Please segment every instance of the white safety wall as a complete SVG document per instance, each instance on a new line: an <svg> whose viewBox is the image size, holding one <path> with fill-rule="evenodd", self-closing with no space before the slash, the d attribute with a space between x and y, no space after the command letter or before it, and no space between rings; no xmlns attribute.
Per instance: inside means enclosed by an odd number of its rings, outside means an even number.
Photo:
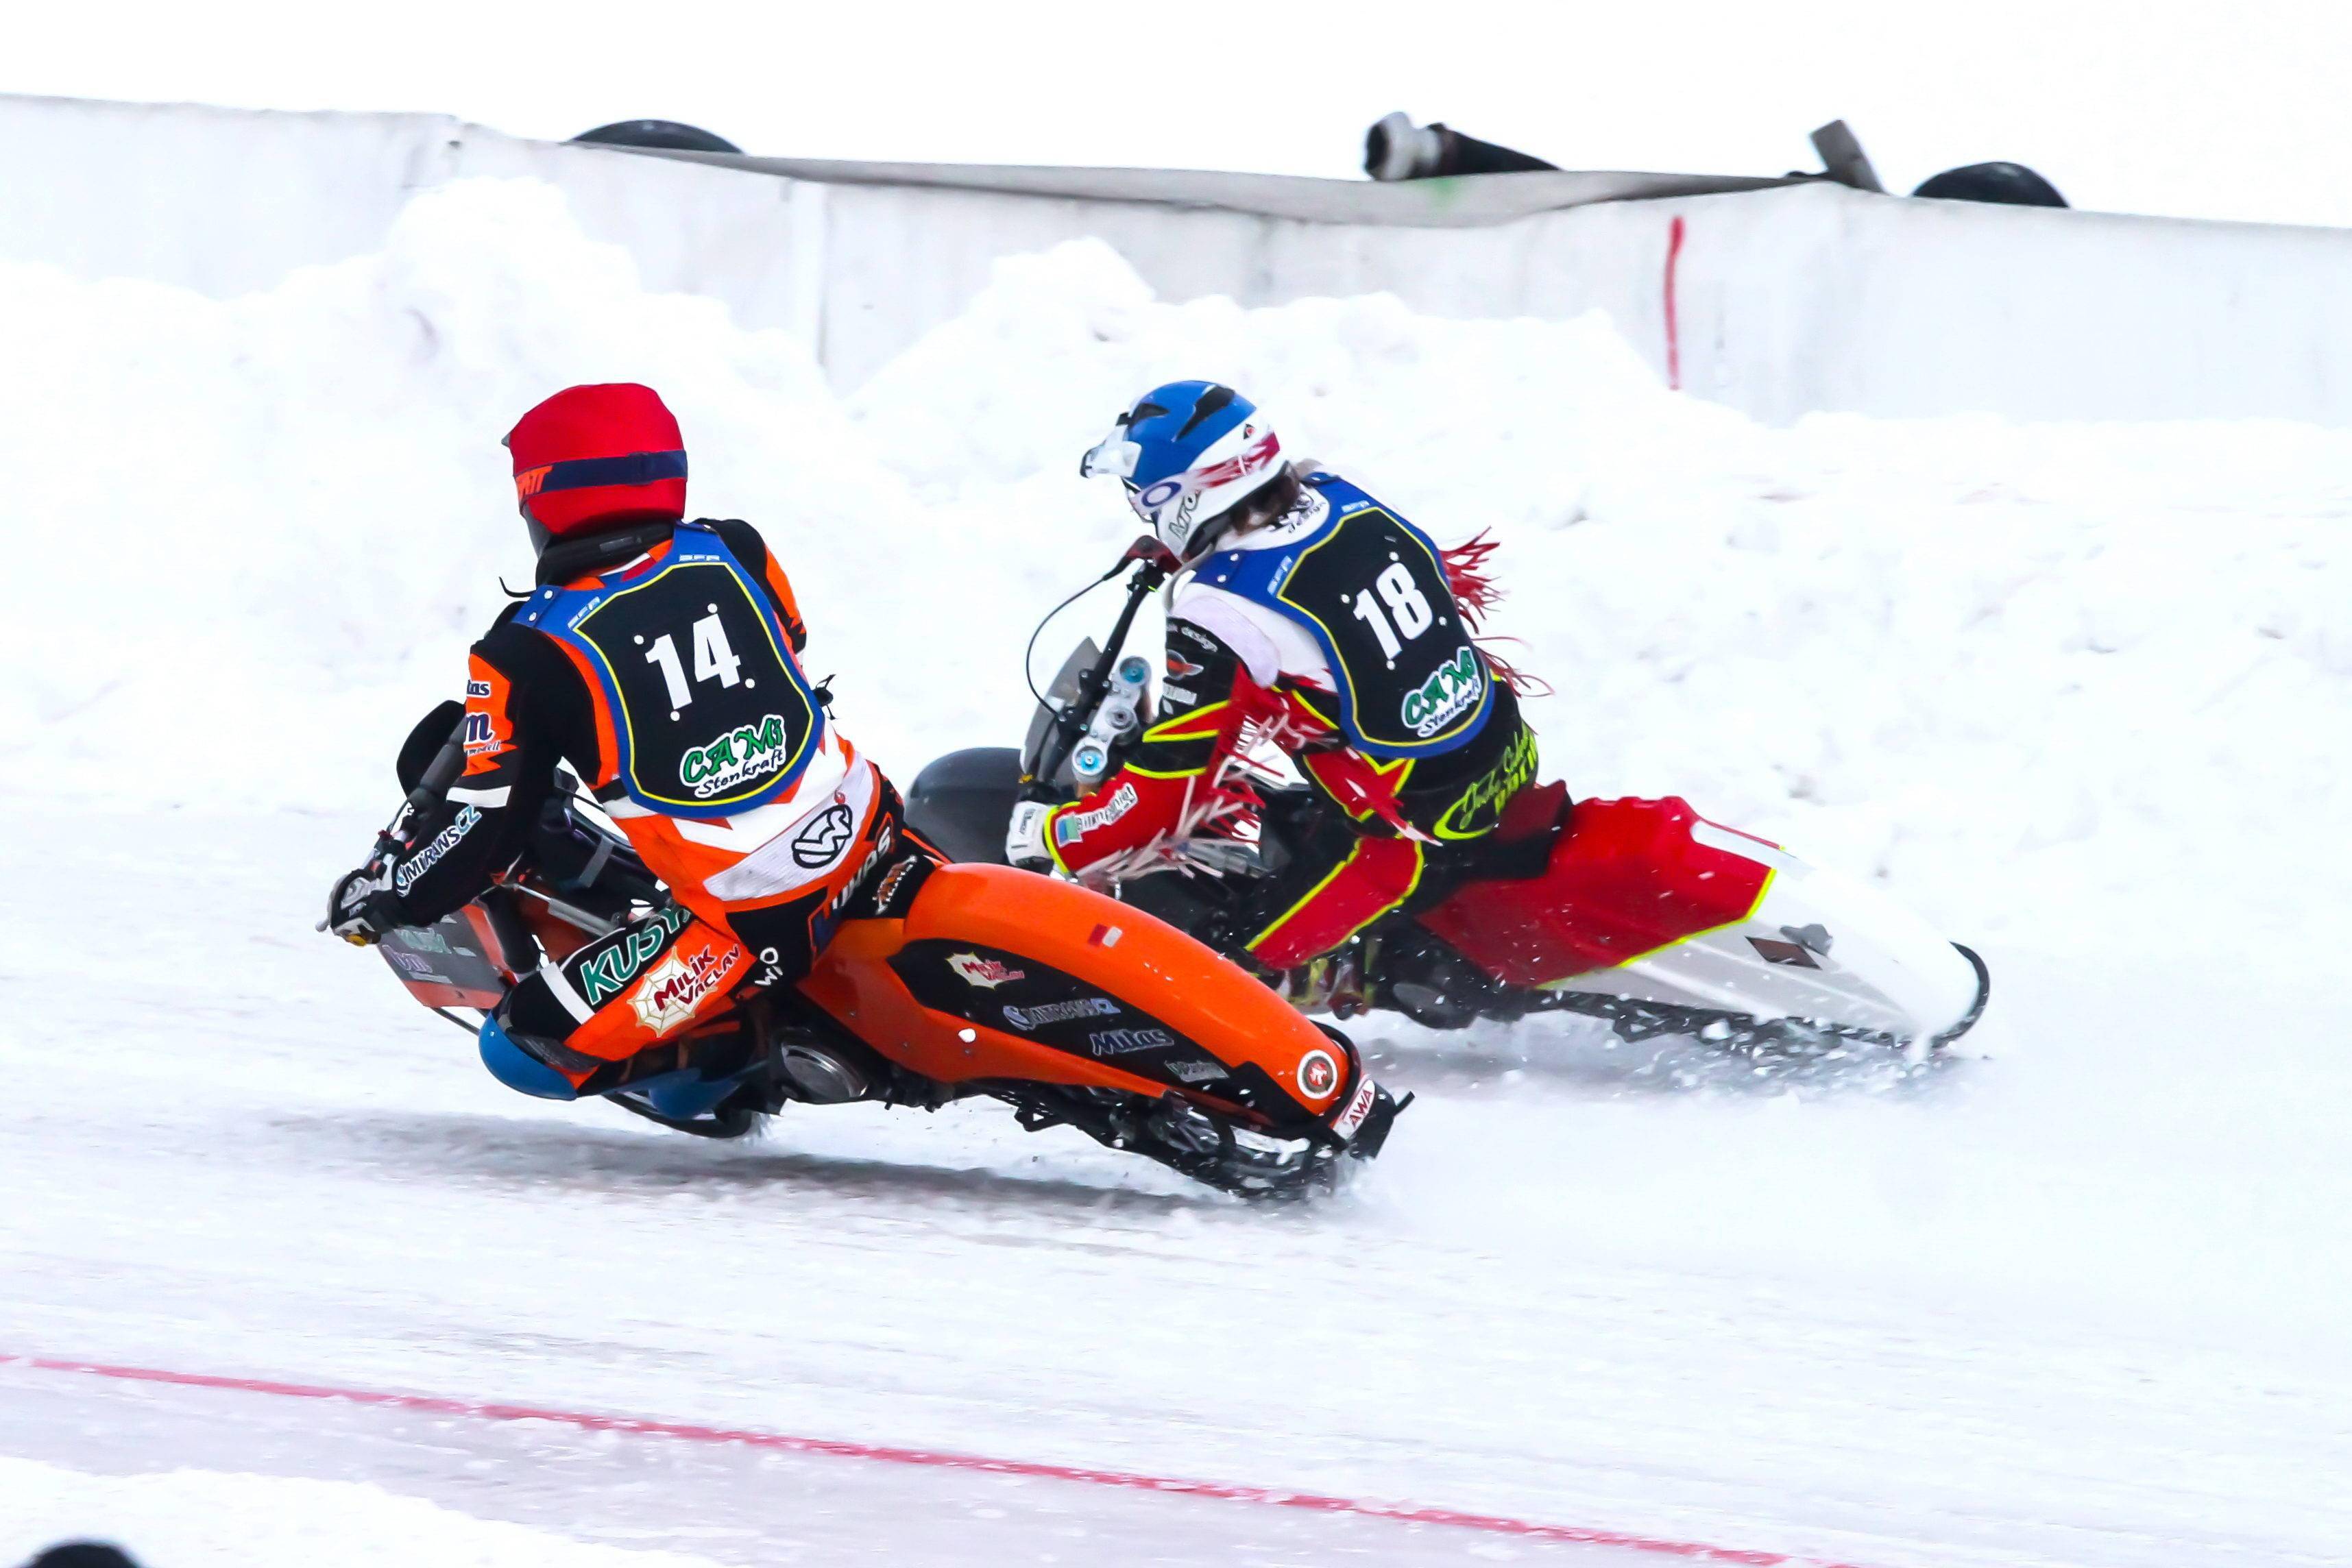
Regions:
<svg viewBox="0 0 2352 1568"><path fill-rule="evenodd" d="M980 293L998 259L1091 234L1112 243L1165 299L1228 295L1249 306L1388 290L1424 314L1563 319L1599 308L1658 371L1688 390L1776 423L1821 409L1898 416L1983 411L2032 420L2262 417L2352 424L2352 232L2175 221L1903 200L1823 184L1578 206L1465 227L1459 217L1396 221L1397 204L1365 189L1362 221L1329 222L1245 210L1264 181L1234 177L1230 207L1202 204L1198 175L1175 201L1033 194L925 183L798 179L685 161L518 140L443 117L266 113L0 98L0 256L52 262L81 277L137 275L225 297L268 286L293 267L374 251L409 194L460 176L534 174L562 187L589 235L630 247L649 287L717 297L747 326L789 328L815 346L835 385L847 390ZM1323 205L1357 188L1330 182ZM1128 176L1141 198L1156 177Z"/></svg>

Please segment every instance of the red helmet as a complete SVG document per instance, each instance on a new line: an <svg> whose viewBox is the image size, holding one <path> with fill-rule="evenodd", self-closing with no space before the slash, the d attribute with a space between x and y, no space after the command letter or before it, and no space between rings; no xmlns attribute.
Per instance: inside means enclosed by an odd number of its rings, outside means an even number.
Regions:
<svg viewBox="0 0 2352 1568"><path fill-rule="evenodd" d="M688 467L681 434L675 418L652 389L633 382L572 386L545 400L524 415L504 439L512 455L520 508L542 550L551 540L616 524L684 517Z"/></svg>

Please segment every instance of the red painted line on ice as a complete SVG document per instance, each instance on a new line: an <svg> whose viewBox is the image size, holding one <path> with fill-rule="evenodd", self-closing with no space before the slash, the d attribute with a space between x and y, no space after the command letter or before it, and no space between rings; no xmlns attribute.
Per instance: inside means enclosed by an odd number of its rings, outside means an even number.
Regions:
<svg viewBox="0 0 2352 1568"><path fill-rule="evenodd" d="M1031 1478L1469 1530L1528 1539L1613 1548L1696 1562L1764 1568L1862 1568L1853 1564L1584 1527L1559 1525L1444 1509L979 1456L463 1399L22 1355L0 1355L0 1365L115 1380L323 1401L500 1422L539 1421L578 1428L914 1466Z"/></svg>
<svg viewBox="0 0 2352 1568"><path fill-rule="evenodd" d="M1664 284L1664 298L1667 377L1670 389L1679 391L1681 387L1678 326L1677 283L1678 261L1686 237L1684 216L1676 215L1671 220Z"/></svg>

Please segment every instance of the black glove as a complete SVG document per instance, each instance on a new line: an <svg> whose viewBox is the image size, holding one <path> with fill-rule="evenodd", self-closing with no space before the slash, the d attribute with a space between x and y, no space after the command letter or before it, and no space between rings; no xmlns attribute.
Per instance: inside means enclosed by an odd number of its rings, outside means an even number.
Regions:
<svg viewBox="0 0 2352 1568"><path fill-rule="evenodd" d="M383 874L363 869L348 873L334 884L324 928L358 946L378 943L387 931L410 924L398 898L387 887Z"/></svg>

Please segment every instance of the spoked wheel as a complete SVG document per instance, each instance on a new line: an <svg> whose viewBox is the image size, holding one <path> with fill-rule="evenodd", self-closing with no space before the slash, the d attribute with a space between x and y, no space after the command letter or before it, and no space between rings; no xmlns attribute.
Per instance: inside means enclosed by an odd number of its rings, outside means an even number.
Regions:
<svg viewBox="0 0 2352 1568"><path fill-rule="evenodd" d="M1173 1094L1151 1097L1118 1092L1020 1083L992 1092L1015 1108L1020 1125L1032 1132L1066 1124L1108 1147L1144 1156L1213 1188L1253 1201L1294 1201L1335 1189L1341 1172L1340 1156L1352 1149L1327 1135L1282 1136L1248 1127ZM1360 1151L1364 1158L1378 1149L1375 1142Z"/></svg>

